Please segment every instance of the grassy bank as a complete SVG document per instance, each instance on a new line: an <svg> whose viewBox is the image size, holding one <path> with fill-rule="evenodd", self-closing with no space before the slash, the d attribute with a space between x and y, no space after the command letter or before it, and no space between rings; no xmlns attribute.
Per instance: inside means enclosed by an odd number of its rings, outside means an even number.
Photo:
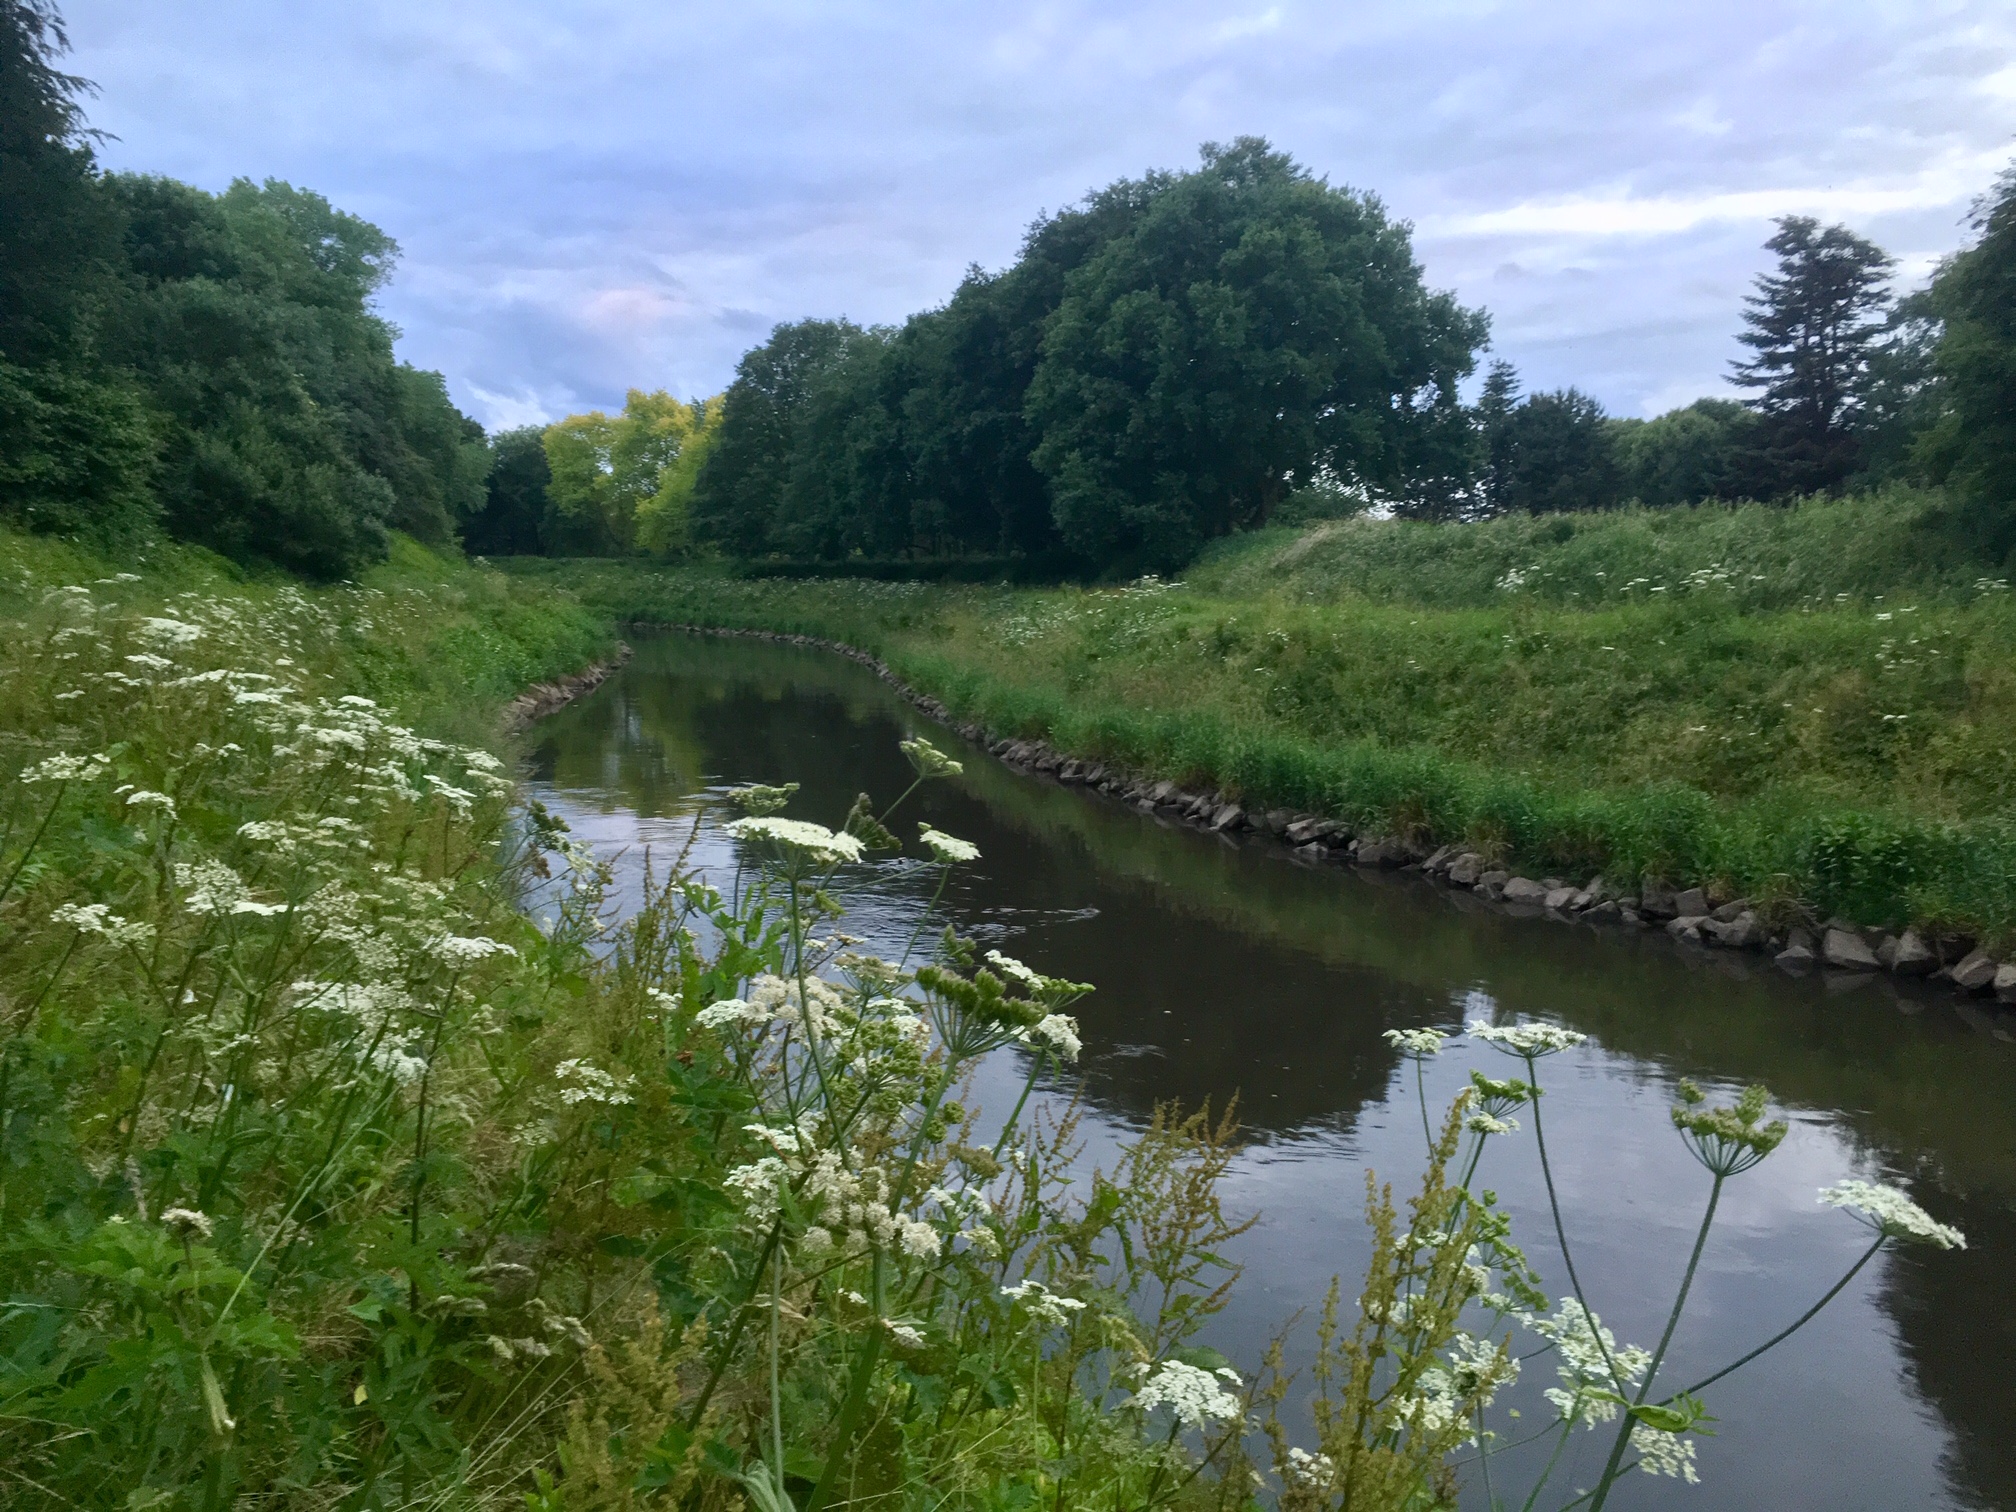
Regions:
<svg viewBox="0 0 2016 1512"><path fill-rule="evenodd" d="M903 677L998 732L1046 737L1077 753L1273 805L1327 812L1368 827L1477 844L1535 872L1655 874L1750 898L1801 899L1821 913L2006 938L2016 922L2016 611L2005 586L1940 557L1927 521L1937 501L1894 495L1798 510L1720 509L1455 527L1363 522L1247 537L1221 547L1181 586L1046 590L837 581L756 581L698 568L670 571L617 563L518 563L517 576L565 584L588 605L622 619L774 629L832 637L877 653ZM1563 588L1575 573L1604 591Z"/></svg>
<svg viewBox="0 0 2016 1512"><path fill-rule="evenodd" d="M245 579L202 554L168 548L116 565L50 542L0 535L0 1498L10 1507L231 1508L820 1508L861 1502L974 1509L1039 1505L1218 1506L1250 1473L1232 1428L1258 1399L1230 1391L1188 1339L1223 1300L1229 1220L1212 1193L1231 1131L1201 1119L1159 1118L1088 1193L1063 1180L1069 1129L1039 1134L953 1101L973 1058L1023 1036L1031 1079L1076 1047L1069 982L976 974L967 944L925 969L834 954L835 860L857 844L802 823L752 841L742 897L677 877L623 922L603 910L607 870L516 797L494 745L506 697L607 653L609 622L567 595L408 548L360 585L318 590ZM1169 1411L1203 1382L1215 1415L1189 1435Z"/></svg>

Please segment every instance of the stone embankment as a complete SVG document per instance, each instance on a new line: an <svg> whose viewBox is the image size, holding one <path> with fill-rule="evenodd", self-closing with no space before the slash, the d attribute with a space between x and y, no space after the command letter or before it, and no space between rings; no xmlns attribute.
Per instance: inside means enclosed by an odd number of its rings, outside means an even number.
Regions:
<svg viewBox="0 0 2016 1512"><path fill-rule="evenodd" d="M632 656L632 647L619 642L615 655L607 662L594 665L568 677L528 687L507 705L503 717L504 728L508 731L519 731L596 688Z"/></svg>
<svg viewBox="0 0 2016 1512"><path fill-rule="evenodd" d="M1560 877L1529 878L1514 873L1485 854L1459 844L1430 849L1405 837L1357 832L1337 819L1283 809L1249 809L1224 794L1196 792L1067 755L1041 740L994 737L979 724L958 720L940 701L907 685L871 654L841 643L805 635L674 625L691 633L746 637L827 649L872 669L914 707L1019 770L1099 791L1149 814L1229 837L1243 833L1277 842L1302 863L1418 872L1443 886L1467 891L1514 914L1640 930L1660 929L1683 946L1765 953L1787 971L1881 972L1948 983L1959 993L2016 1005L2016 960L1998 961L1969 937L1869 929L1839 917L1821 920L1796 902L1757 903L1745 898L1715 899L1699 887L1679 889L1652 878L1610 879L1599 875L1579 884Z"/></svg>

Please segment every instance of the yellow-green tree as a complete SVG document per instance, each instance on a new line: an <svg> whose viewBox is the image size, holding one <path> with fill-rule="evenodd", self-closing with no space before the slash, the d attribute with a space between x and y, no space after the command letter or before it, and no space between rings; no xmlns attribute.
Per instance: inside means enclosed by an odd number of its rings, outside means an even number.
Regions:
<svg viewBox="0 0 2016 1512"><path fill-rule="evenodd" d="M686 404L664 391L631 390L620 415L594 411L565 418L545 430L544 445L551 474L548 495L561 514L594 519L618 550L673 554L685 545L685 506L705 450L719 424L720 398Z"/></svg>

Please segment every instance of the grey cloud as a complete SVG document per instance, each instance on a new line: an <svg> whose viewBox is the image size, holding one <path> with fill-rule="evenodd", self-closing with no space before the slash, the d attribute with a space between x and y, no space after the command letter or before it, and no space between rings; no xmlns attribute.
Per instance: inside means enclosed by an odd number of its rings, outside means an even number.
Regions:
<svg viewBox="0 0 2016 1512"><path fill-rule="evenodd" d="M1628 414L1718 386L1771 215L1819 199L1920 270L1960 241L1968 197L1985 187L2016 129L2016 18L2002 5L1520 3L1215 4L667 4L656 1L297 0L285 8L248 0L71 0L76 68L104 86L93 117L120 136L109 158L218 187L235 175L288 177L378 221L402 242L406 260L385 301L411 359L447 371L456 396L489 421L617 401L632 384L711 393L769 323L813 313L887 322L946 298L967 264L1009 261L1029 220L1119 175L1190 163L1200 140L1263 133L1333 181L1372 191L1418 227L1417 250L1432 281L1492 310L1496 345L1538 387L1574 382Z"/></svg>

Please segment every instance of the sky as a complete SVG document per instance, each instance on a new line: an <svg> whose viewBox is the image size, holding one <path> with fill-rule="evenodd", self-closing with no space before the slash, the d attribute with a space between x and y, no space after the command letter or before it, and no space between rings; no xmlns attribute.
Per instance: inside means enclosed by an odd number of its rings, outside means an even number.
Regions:
<svg viewBox="0 0 2016 1512"><path fill-rule="evenodd" d="M1331 183L1374 194L1413 228L1427 281L1491 312L1494 355L1514 361L1528 390L1576 385L1620 415L1651 414L1725 388L1742 306L1776 216L1801 213L1847 224L1897 257L1900 287L1916 286L1968 236L1969 207L2016 153L2016 4L1663 0L1333 0L1329 3L898 3L618 0L67 0L73 71L96 81L104 161L220 189L236 177L287 179L379 224L404 250L380 307L402 329L401 356L445 373L456 401L494 430L618 404L630 386L709 395L775 323L816 315L886 323L945 301L968 265L1007 265L1029 221L1119 177L1194 164L1200 143L1261 134Z"/></svg>

